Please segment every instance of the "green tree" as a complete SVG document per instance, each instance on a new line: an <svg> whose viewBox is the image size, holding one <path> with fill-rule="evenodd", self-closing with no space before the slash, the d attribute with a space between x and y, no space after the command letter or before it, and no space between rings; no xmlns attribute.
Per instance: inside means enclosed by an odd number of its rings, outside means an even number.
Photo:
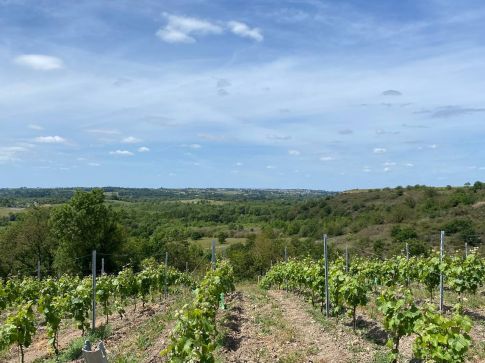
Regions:
<svg viewBox="0 0 485 363"><path fill-rule="evenodd" d="M102 190L95 189L89 192L77 191L69 202L54 210L50 219L50 224L54 235L58 240L59 244L55 256L54 266L59 272L84 273L89 271L90 253L95 248L99 254L105 254L106 270L114 269L115 260L112 255L117 253L122 244L124 237L116 216L112 209L104 204L104 195Z"/></svg>
<svg viewBox="0 0 485 363"><path fill-rule="evenodd" d="M50 234L48 223L50 213L48 208L42 207L34 207L21 214L16 222L8 226L0 238L0 272L4 277L10 273L16 273L20 272L27 275L34 274L39 260L41 264L41 270L46 271L50 270L52 263L55 246L55 242Z"/></svg>
<svg viewBox="0 0 485 363"><path fill-rule="evenodd" d="M226 232L222 231L220 233L219 231L217 238L218 236L218 240L220 244L222 244L226 243L226 241L227 237L228 237Z"/></svg>

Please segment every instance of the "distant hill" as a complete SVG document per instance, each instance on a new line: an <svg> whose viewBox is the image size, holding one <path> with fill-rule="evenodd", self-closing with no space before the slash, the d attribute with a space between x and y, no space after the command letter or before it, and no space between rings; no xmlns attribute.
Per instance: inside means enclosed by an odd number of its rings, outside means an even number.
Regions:
<svg viewBox="0 0 485 363"><path fill-rule="evenodd" d="M283 198L311 198L337 194L334 192L317 190L299 189L259 189L237 188L183 188L179 189L161 188L133 188L111 187L102 187L101 189L105 192L107 199L130 201L169 200L184 200L199 199L222 200L228 201L235 200L267 200ZM0 207L27 207L34 203L45 204L57 204L66 202L71 198L75 190L91 191L94 188L76 187L70 187L68 188L0 188Z"/></svg>

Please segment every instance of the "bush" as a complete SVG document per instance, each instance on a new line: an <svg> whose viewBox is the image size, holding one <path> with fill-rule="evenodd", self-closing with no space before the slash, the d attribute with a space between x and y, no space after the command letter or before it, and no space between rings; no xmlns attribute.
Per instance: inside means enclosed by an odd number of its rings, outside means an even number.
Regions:
<svg viewBox="0 0 485 363"><path fill-rule="evenodd" d="M417 239L418 236L416 232L413 228L409 227L401 227L398 225L393 227L391 231L391 235L394 239L396 241L400 242L404 242L408 240Z"/></svg>

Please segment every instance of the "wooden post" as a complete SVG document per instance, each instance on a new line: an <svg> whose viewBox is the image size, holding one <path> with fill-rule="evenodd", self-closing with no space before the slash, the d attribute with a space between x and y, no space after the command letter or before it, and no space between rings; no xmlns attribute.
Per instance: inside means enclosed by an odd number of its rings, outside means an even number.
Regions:
<svg viewBox="0 0 485 363"><path fill-rule="evenodd" d="M288 262L288 257L287 248L285 245L284 255L285 253L285 262Z"/></svg>
<svg viewBox="0 0 485 363"><path fill-rule="evenodd" d="M444 280L443 271L441 271L440 274L440 287L439 285L440 292L439 309L441 313L443 312L444 304ZM444 262L443 261L444 249L444 240L445 232L441 230L440 239L440 263Z"/></svg>
<svg viewBox="0 0 485 363"><path fill-rule="evenodd" d="M101 275L104 275L105 274L105 270L104 263L105 262L103 257L101 260Z"/></svg>
<svg viewBox="0 0 485 363"><path fill-rule="evenodd" d="M94 331L96 327L96 250L93 250L92 253L92 330Z"/></svg>
<svg viewBox="0 0 485 363"><path fill-rule="evenodd" d="M325 233L323 237L324 245L324 257L325 277L325 313L327 318L329 317L330 303L329 291L328 276L328 261L327 240L327 236Z"/></svg>
<svg viewBox="0 0 485 363"><path fill-rule="evenodd" d="M40 280L41 278L41 265L40 258L37 263L37 279Z"/></svg>
<svg viewBox="0 0 485 363"><path fill-rule="evenodd" d="M465 244L465 260L468 256L468 245L466 241Z"/></svg>

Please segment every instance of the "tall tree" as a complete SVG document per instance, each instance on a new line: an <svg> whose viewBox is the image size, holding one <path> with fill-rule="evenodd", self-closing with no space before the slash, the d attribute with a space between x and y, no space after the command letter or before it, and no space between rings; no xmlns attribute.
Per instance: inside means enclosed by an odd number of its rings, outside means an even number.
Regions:
<svg viewBox="0 0 485 363"><path fill-rule="evenodd" d="M50 220L52 231L59 244L55 256L54 264L57 271L62 273L67 272L79 274L89 272L91 250L96 249L100 256L105 256L105 267L109 270L115 267L116 261L116 253L120 250L124 237L122 229L117 221L117 217L113 210L104 203L105 198L102 189L95 189L89 192L77 191L69 202L54 210Z"/></svg>
<svg viewBox="0 0 485 363"><path fill-rule="evenodd" d="M39 261L41 265L41 271L50 272L52 264L55 241L51 238L48 223L50 213L49 208L43 207L33 207L20 214L18 219L7 227L0 238L0 269L3 276L20 273L27 275L34 275Z"/></svg>

